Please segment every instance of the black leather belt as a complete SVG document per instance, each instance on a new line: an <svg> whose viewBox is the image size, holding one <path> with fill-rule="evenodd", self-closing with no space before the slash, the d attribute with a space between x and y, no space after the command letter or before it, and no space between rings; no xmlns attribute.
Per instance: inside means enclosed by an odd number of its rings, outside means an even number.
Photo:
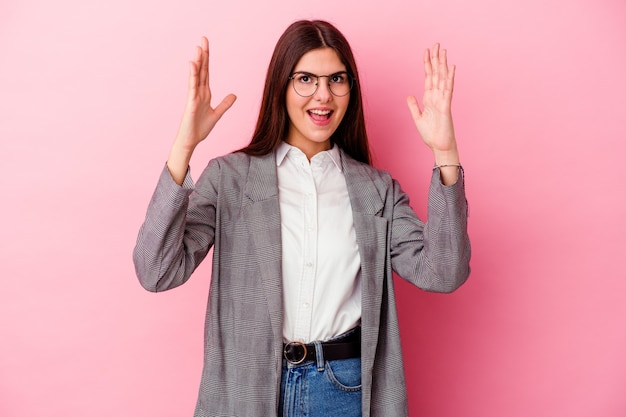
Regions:
<svg viewBox="0 0 626 417"><path fill-rule="evenodd" d="M347 332L346 336L326 342L321 343L323 354L325 360L336 360L360 357L361 353L361 334L360 327ZM313 343L307 344L300 342L291 342L284 345L283 354L284 358L289 362L293 364L299 364L308 361L317 361L315 345Z"/></svg>

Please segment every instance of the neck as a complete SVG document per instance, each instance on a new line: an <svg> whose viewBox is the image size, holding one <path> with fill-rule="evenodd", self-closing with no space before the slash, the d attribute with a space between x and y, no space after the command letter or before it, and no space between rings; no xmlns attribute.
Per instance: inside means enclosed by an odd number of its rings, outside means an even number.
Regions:
<svg viewBox="0 0 626 417"><path fill-rule="evenodd" d="M308 160L310 161L312 157L316 155L317 153L331 149L332 145L330 140L323 142L319 143L313 142L308 142L304 143L296 141L291 140L288 138L286 142L302 151L307 157Z"/></svg>

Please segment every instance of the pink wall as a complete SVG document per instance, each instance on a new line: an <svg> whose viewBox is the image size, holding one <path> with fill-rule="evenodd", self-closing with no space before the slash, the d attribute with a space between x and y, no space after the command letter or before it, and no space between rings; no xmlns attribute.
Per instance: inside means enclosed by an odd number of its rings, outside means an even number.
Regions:
<svg viewBox="0 0 626 417"><path fill-rule="evenodd" d="M143 291L135 279L131 256L137 229L178 125L185 94L187 62L199 37L205 33L212 42L212 80L216 97L234 91L240 98L192 161L196 177L208 159L245 144L251 132L259 103L265 68L277 37L293 19L321 17L335 22L351 40L362 72L369 124L377 165L391 170L411 195L418 214L425 214L427 182L432 159L418 137L404 104L405 95L422 92L421 51L435 41L442 41L458 68L454 108L470 203L470 229L474 252L471 280L453 296L426 294L398 281L402 327L412 415L427 417L526 417L530 416L615 417L626 415L626 274L624 270L626 223L625 117L626 77L626 4L621 0L408 1L313 3L313 12L295 2L215 2L192 0L169 2L4 0L0 5L0 185L2 196L0 271L0 415L4 417L47 416L191 416L200 378L203 318L209 279L208 262L183 288L157 296Z"/></svg>

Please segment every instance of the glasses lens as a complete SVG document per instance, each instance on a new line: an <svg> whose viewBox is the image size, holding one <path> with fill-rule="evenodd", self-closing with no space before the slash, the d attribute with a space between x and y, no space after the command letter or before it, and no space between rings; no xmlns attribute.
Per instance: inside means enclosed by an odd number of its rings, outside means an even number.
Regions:
<svg viewBox="0 0 626 417"><path fill-rule="evenodd" d="M352 87L353 83L353 79L347 72L342 72L330 75L328 79L330 88L332 93L336 96L343 96L347 95L350 91Z"/></svg>
<svg viewBox="0 0 626 417"><path fill-rule="evenodd" d="M310 96L314 94L317 88L318 79L310 74L302 73L297 73L292 76L293 81L293 85L296 92L298 94L305 97Z"/></svg>

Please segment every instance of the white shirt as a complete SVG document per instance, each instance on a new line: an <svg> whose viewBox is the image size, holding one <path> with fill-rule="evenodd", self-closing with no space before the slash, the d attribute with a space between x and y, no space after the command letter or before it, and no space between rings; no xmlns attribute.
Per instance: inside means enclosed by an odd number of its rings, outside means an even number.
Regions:
<svg viewBox="0 0 626 417"><path fill-rule="evenodd" d="M349 196L341 165L340 154L337 147L316 154L309 162L305 154L297 148L283 142L276 151L280 210L281 217L283 290L283 337L285 341L301 341L306 343L317 340L326 340L345 332L359 324L361 317L361 300L360 261Z"/></svg>

